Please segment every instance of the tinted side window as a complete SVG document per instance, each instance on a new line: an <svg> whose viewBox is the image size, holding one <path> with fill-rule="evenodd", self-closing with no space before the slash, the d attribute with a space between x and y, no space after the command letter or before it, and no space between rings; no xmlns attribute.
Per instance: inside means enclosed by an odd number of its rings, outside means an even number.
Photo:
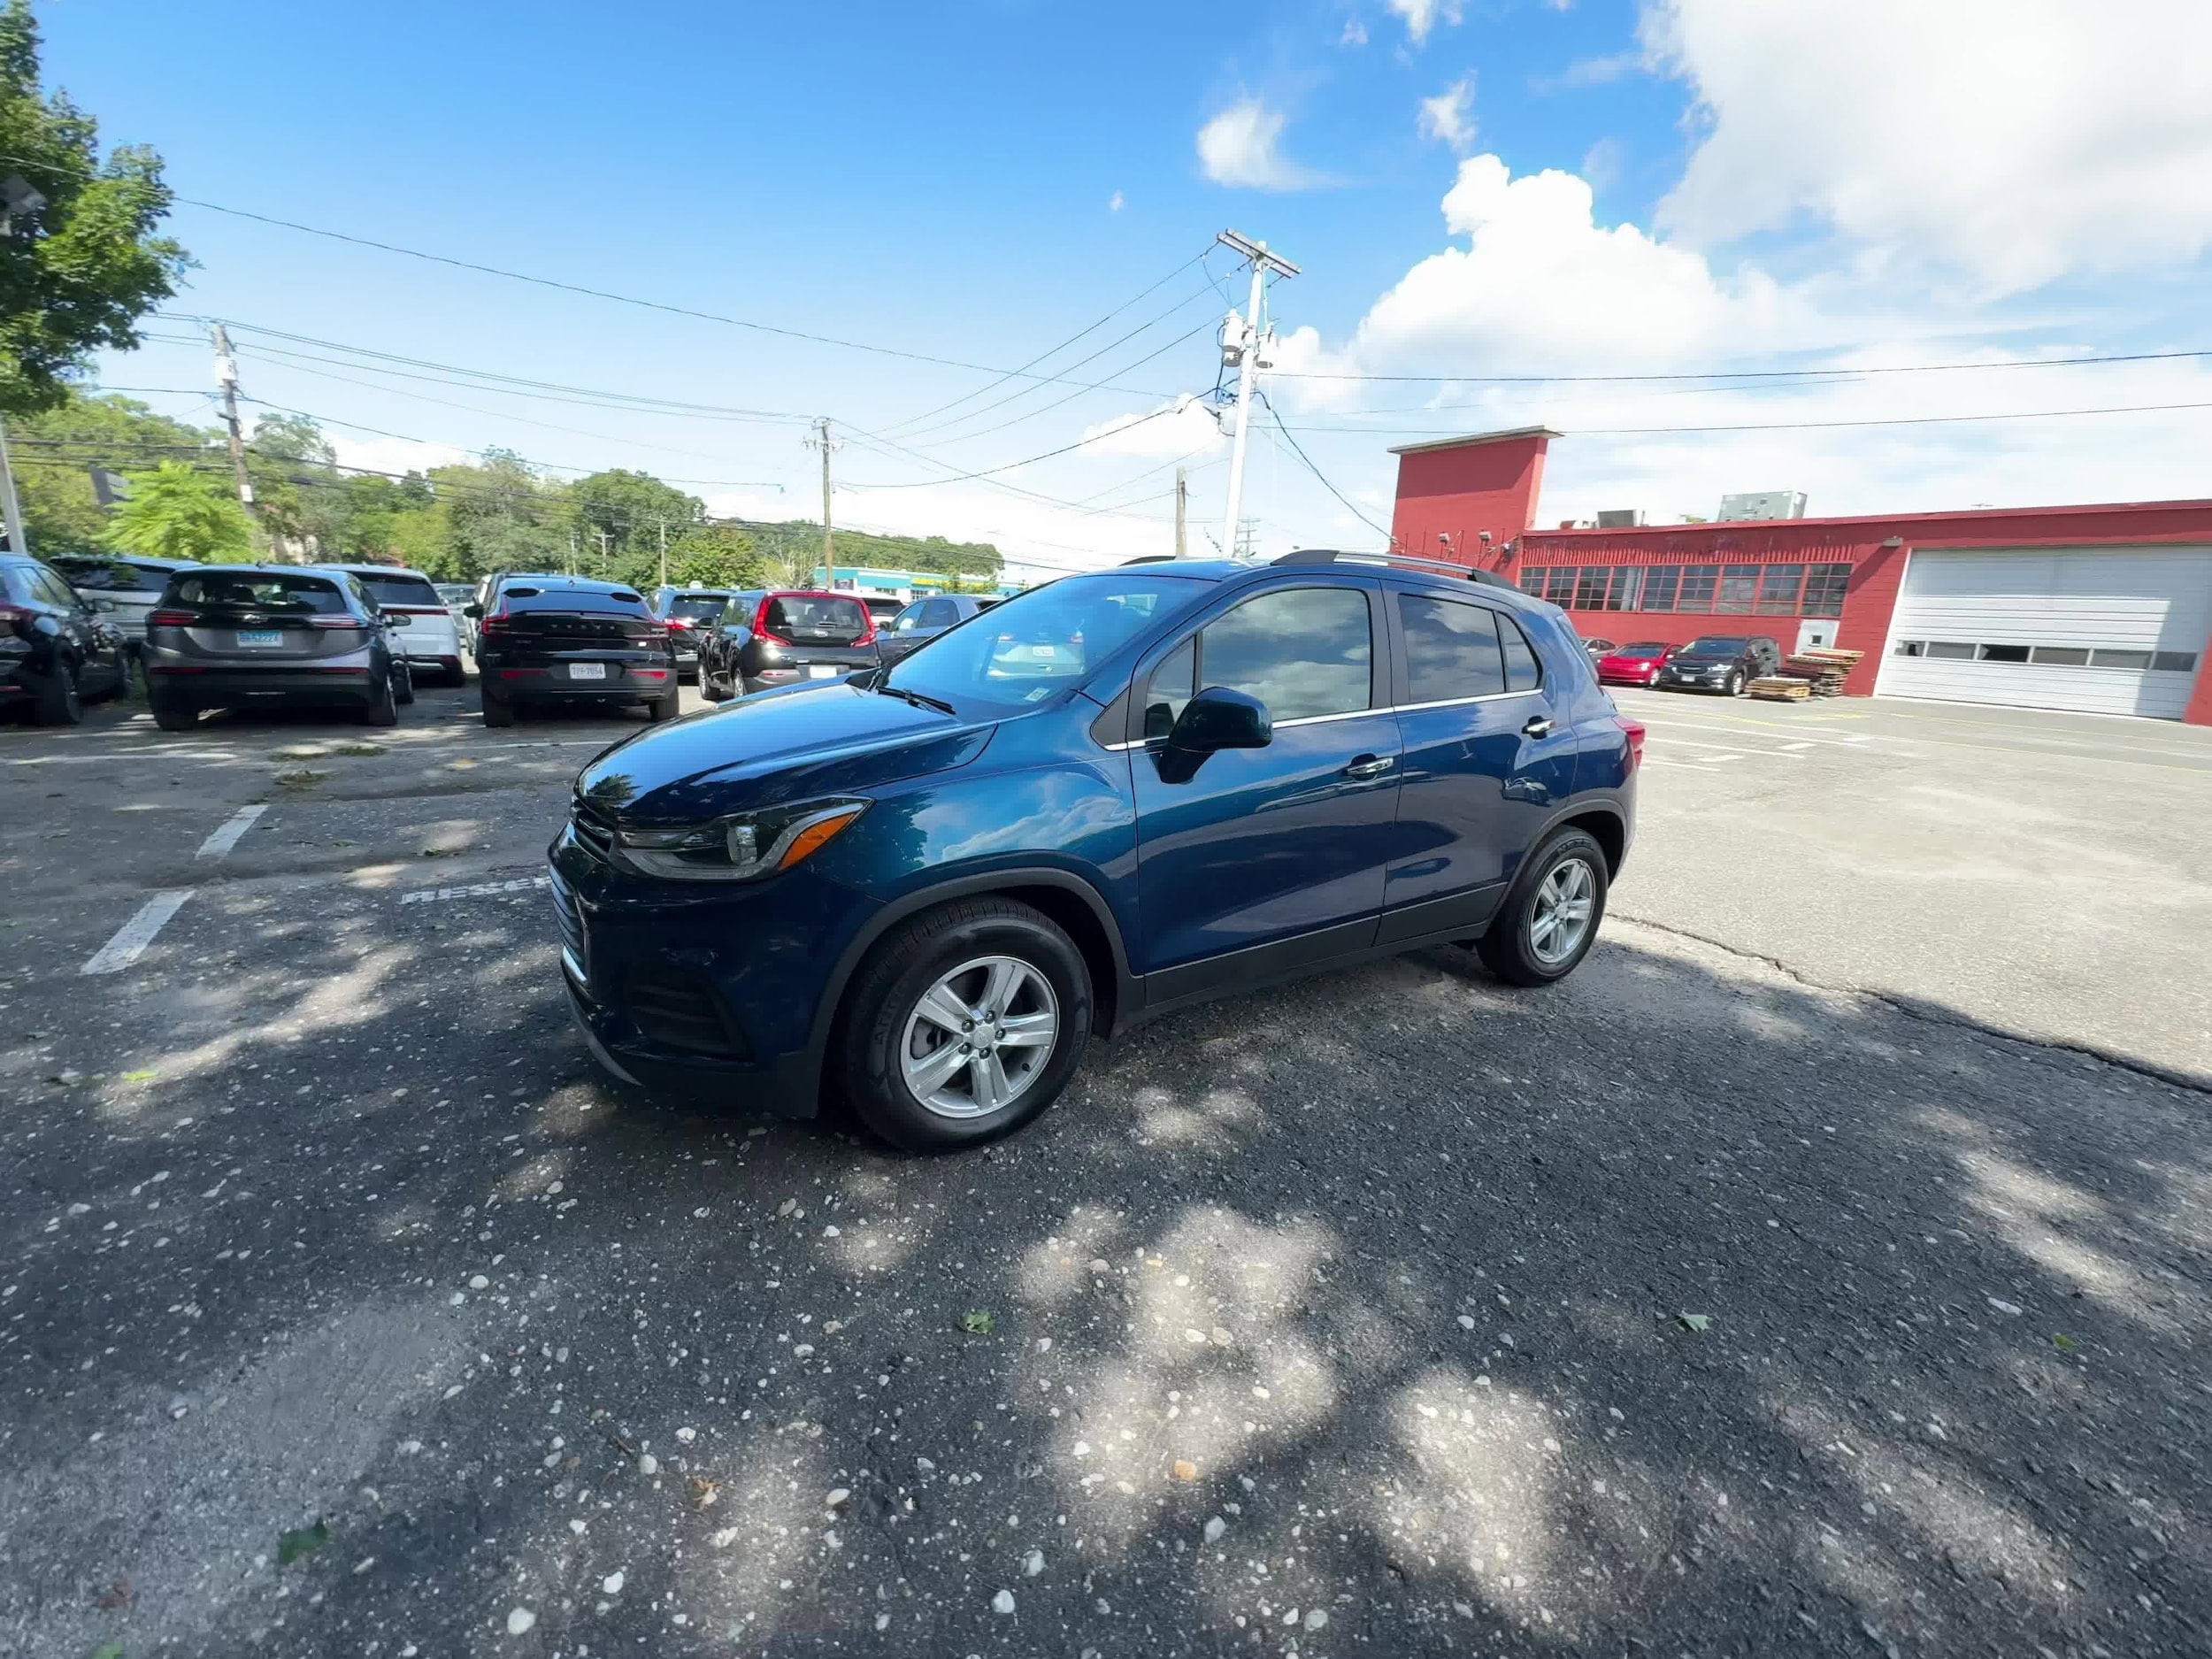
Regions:
<svg viewBox="0 0 2212 1659"><path fill-rule="evenodd" d="M940 598L926 602L920 626L929 628L940 628L951 626L959 620L958 610L951 601Z"/></svg>
<svg viewBox="0 0 2212 1659"><path fill-rule="evenodd" d="M1143 734L1147 740L1165 739L1194 691L1196 657L1196 640L1194 636L1182 643L1154 669L1145 697Z"/></svg>
<svg viewBox="0 0 2212 1659"><path fill-rule="evenodd" d="M1369 605L1363 589L1312 587L1265 594L1239 605L1204 628L1200 636L1202 683L1244 691L1263 702L1276 722L1363 710L1371 706L1372 657Z"/></svg>
<svg viewBox="0 0 2212 1659"><path fill-rule="evenodd" d="M1483 606L1402 595L1399 598L1401 621L1405 641L1409 702L1420 703L1501 693L1509 689L1494 613Z"/></svg>
<svg viewBox="0 0 2212 1659"><path fill-rule="evenodd" d="M83 603L64 580L49 570L35 569L32 573L34 590L41 600L65 611L73 611L80 608Z"/></svg>
<svg viewBox="0 0 2212 1659"><path fill-rule="evenodd" d="M890 631L900 633L910 632L922 625L922 619L926 606L919 602L909 605L896 614L890 626Z"/></svg>
<svg viewBox="0 0 2212 1659"><path fill-rule="evenodd" d="M1509 691L1520 692L1537 689L1541 684L1542 675L1539 659L1526 635L1516 621L1501 614L1497 619L1504 650L1506 671L1506 687Z"/></svg>

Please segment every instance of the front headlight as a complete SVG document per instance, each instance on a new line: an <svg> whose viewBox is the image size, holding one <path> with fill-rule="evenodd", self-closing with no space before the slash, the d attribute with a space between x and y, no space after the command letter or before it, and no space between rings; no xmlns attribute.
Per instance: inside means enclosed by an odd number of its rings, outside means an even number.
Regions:
<svg viewBox="0 0 2212 1659"><path fill-rule="evenodd" d="M807 858L856 819L871 803L863 798L813 801L739 814L679 829L620 829L616 833L613 850L618 861L641 873L680 879L726 881L752 880L793 866Z"/></svg>

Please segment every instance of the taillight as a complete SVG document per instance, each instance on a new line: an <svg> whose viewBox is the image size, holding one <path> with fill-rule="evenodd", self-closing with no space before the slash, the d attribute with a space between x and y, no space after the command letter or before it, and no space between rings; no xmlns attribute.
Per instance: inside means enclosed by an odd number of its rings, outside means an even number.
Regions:
<svg viewBox="0 0 2212 1659"><path fill-rule="evenodd" d="M196 614L190 611L172 610L155 610L149 614L147 621L148 626L173 626L181 627L193 626L198 619Z"/></svg>
<svg viewBox="0 0 2212 1659"><path fill-rule="evenodd" d="M752 624L751 631L755 635L787 643L768 628L766 619L773 600L764 597L758 605Z"/></svg>
<svg viewBox="0 0 2212 1659"><path fill-rule="evenodd" d="M672 617L667 619L666 628L670 630L688 630L695 625L692 619L681 617Z"/></svg>
<svg viewBox="0 0 2212 1659"><path fill-rule="evenodd" d="M867 614L865 631L852 642L853 646L873 644L877 638L877 628L872 612Z"/></svg>
<svg viewBox="0 0 2212 1659"><path fill-rule="evenodd" d="M367 627L369 624L347 614L318 614L308 617L306 620L311 626L329 629L352 629Z"/></svg>
<svg viewBox="0 0 2212 1659"><path fill-rule="evenodd" d="M1626 734L1630 753L1629 769L1632 773L1639 769L1642 761L1647 729L1643 723L1617 714L1614 721Z"/></svg>
<svg viewBox="0 0 2212 1659"><path fill-rule="evenodd" d="M510 618L507 613L501 611L482 618L479 620L478 630L480 637L509 632Z"/></svg>

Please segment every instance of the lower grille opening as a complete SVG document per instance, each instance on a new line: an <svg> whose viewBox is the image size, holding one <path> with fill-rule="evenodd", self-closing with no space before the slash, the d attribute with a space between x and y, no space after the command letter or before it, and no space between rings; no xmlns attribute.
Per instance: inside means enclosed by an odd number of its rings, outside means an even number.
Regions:
<svg viewBox="0 0 2212 1659"><path fill-rule="evenodd" d="M703 979L672 967L657 965L634 967L626 979L626 1010L643 1035L654 1041L669 1047L721 1058L742 1060L752 1057L742 1033Z"/></svg>

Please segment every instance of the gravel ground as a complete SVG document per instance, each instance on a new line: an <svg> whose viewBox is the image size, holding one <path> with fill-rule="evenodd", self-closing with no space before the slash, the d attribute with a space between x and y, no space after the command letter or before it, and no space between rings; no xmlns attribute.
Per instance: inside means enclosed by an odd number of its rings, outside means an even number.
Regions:
<svg viewBox="0 0 2212 1659"><path fill-rule="evenodd" d="M1617 921L1573 979L1541 995L1500 987L1459 951L1435 951L1183 1015L1093 1053L1062 1105L1014 1141L962 1158L904 1159L838 1130L680 1113L606 1086L568 1027L535 862L573 770L605 732L582 721L483 733L457 695L426 693L404 727L367 743L333 727L230 726L163 749L118 710L67 736L0 731L0 872L9 887L0 1038L0 1655L549 1655L2199 1654L2212 1648L2212 1371L2204 1361L2212 1256L2212 1143L2205 1091L1845 991L1657 926ZM153 890L193 893L142 958L112 976L76 972ZM240 805L269 808L222 857L194 851Z"/></svg>

